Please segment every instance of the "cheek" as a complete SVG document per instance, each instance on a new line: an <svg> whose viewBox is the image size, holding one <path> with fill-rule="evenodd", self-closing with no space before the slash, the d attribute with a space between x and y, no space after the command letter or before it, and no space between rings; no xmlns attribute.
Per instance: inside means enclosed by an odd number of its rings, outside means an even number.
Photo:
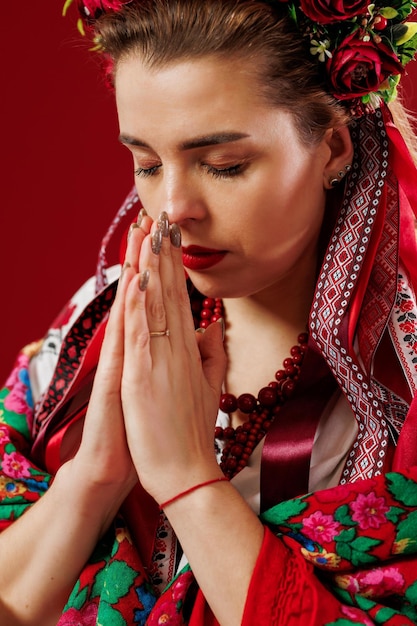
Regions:
<svg viewBox="0 0 417 626"><path fill-rule="evenodd" d="M140 181L135 175L135 188L141 203L150 217L155 221L158 217L159 213L157 209L155 208L157 205L155 201L154 195L143 183L143 181Z"/></svg>

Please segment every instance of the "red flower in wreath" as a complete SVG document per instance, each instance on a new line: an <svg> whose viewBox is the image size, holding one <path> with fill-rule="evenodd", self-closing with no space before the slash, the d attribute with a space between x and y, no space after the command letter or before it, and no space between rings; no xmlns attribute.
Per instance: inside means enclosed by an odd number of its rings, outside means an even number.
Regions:
<svg viewBox="0 0 417 626"><path fill-rule="evenodd" d="M82 14L89 18L93 19L104 12L109 11L118 11L126 4L130 3L132 0L78 0L79 8Z"/></svg>
<svg viewBox="0 0 417 626"><path fill-rule="evenodd" d="M300 0L300 8L308 18L316 22L323 24L344 20L363 14L367 14L367 8L369 4L369 0Z"/></svg>
<svg viewBox="0 0 417 626"><path fill-rule="evenodd" d="M326 66L330 82L330 87L333 94L337 99L346 100L363 96L378 90L386 79L390 76L399 74L403 72L403 68L396 54L382 42L377 44L373 40L365 41L359 37L357 31L346 38L333 52L331 58L327 59Z"/></svg>

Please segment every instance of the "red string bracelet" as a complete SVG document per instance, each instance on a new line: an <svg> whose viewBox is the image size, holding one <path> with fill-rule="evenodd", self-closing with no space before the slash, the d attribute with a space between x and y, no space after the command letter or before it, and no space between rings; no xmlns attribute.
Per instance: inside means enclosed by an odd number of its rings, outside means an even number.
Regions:
<svg viewBox="0 0 417 626"><path fill-rule="evenodd" d="M230 480L225 476L212 479L207 481L196 485L178 494L165 502L160 504L160 508L161 510L165 508L172 503L193 492L201 488L215 483Z"/></svg>

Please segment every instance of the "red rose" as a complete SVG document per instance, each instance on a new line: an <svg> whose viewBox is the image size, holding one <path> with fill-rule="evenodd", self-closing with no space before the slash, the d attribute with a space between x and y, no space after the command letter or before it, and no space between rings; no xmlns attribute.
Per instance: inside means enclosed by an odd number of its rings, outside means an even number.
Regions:
<svg viewBox="0 0 417 626"><path fill-rule="evenodd" d="M369 0L300 0L300 5L301 9L307 17L316 22L324 24L351 18L361 14L366 14L369 3Z"/></svg>
<svg viewBox="0 0 417 626"><path fill-rule="evenodd" d="M332 57L327 60L326 65L327 73L330 79L330 90L337 99L344 100L356 98L377 90L390 75L402 73L403 68L398 58L393 51L381 42L377 44L372 40L364 41L358 37L358 31L346 38L333 52Z"/></svg>

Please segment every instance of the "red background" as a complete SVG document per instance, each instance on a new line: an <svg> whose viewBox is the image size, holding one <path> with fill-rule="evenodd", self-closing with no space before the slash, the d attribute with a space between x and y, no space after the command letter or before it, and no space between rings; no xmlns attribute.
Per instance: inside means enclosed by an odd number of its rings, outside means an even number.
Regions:
<svg viewBox="0 0 417 626"><path fill-rule="evenodd" d="M31 0L17 3L2 1L0 26L2 70L1 116L2 120L2 202L0 214L0 263L2 282L0 310L0 384L10 369L15 355L22 345L42 336L48 324L77 287L94 272L99 244L114 214L133 182L132 166L128 155L117 141L117 123L112 95L106 89L97 70L97 60L75 29L75 10L64 20L61 15L63 0ZM402 81L410 95L408 103L417 112L417 62L409 65L410 75Z"/></svg>

